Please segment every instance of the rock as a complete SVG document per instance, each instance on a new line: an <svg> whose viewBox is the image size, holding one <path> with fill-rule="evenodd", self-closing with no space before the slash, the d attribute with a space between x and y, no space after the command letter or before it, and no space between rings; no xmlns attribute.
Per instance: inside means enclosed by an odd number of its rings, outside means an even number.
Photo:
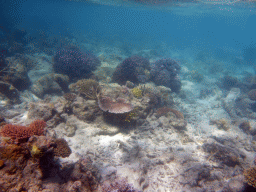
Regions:
<svg viewBox="0 0 256 192"><path fill-rule="evenodd" d="M38 97L43 98L45 94L51 94L62 95L67 92L68 92L68 84L69 80L68 76L64 75L51 73L43 76L34 83L31 88L31 91L38 96Z"/></svg>

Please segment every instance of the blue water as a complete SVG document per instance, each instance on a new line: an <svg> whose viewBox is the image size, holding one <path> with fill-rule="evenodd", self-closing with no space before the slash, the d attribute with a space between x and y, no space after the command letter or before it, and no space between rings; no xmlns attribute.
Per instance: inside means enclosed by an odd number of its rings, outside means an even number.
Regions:
<svg viewBox="0 0 256 192"><path fill-rule="evenodd" d="M243 50L250 46L254 47L256 43L255 30L256 30L255 23L256 18L255 13L255 8L251 5L246 6L243 4L235 6L227 5L211 5L203 4L180 7L160 7L156 9L148 7L117 6L96 4L85 2L61 1L41 1L37 0L31 1L29 0L19 3L13 0L3 4L8 9L2 13L5 20L1 20L1 26L12 28L24 29L31 35L36 37L40 33L45 33L49 36L55 36L57 37L70 35L82 42L85 36L96 41L100 44L112 46L122 43L127 45L131 51L136 48L155 49L163 44L170 46L172 51L176 52L186 50L185 52L191 51L193 55L200 50L204 50L210 54L219 51L226 55L243 56ZM161 49L163 55L170 54L169 52L163 53ZM220 57L227 57L224 55L220 55Z"/></svg>

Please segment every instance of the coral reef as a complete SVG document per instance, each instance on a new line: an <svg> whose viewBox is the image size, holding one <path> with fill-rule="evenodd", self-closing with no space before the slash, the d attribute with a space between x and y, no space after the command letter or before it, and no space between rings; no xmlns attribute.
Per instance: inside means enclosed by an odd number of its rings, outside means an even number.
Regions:
<svg viewBox="0 0 256 192"><path fill-rule="evenodd" d="M32 136L27 142L17 145L15 144L1 143L0 148L0 158L3 165L0 170L1 177L0 182L0 191L41 191L46 188L50 188L53 184L47 182L47 178L55 179L55 181L61 182L61 181L57 174L60 170L59 166L54 159L55 154L54 154L53 150L55 146L55 141L51 137L41 136ZM56 186L54 186L59 192L61 188L56 188ZM55 189L50 191L56 191Z"/></svg>
<svg viewBox="0 0 256 192"><path fill-rule="evenodd" d="M169 58L165 58L167 59L161 59L154 62L151 66L151 72L150 70L151 80L157 85L162 85L171 88L173 92L179 92L181 88L181 83L178 75L181 69L179 65L176 61Z"/></svg>
<svg viewBox="0 0 256 192"><path fill-rule="evenodd" d="M148 81L149 78L146 71L150 70L150 65L149 60L143 57L134 55L136 56L132 56L126 59L120 64L117 67L114 73L113 72L112 80L122 85L126 85L126 81L130 81L136 84L140 83L144 83Z"/></svg>
<svg viewBox="0 0 256 192"><path fill-rule="evenodd" d="M0 131L0 134L4 137L10 137L11 139L16 141L25 140L29 138L34 135L38 135L39 136L44 134L44 128L46 127L46 123L42 120L36 120L29 125L29 127L17 125L7 124L2 127Z"/></svg>
<svg viewBox="0 0 256 192"><path fill-rule="evenodd" d="M100 66L101 62L96 56L88 51L82 51L78 48L73 46L69 47L60 49L55 53L54 58L54 64L53 66L56 73L59 73L67 75L72 79L77 78L87 78L91 76L92 75L92 71L96 70L97 66Z"/></svg>
<svg viewBox="0 0 256 192"><path fill-rule="evenodd" d="M42 98L46 95L44 94L51 94L62 95L65 93L69 91L68 86L69 79L68 76L60 74L56 74L52 73L43 76L39 79L32 85L31 90L34 94L41 98Z"/></svg>

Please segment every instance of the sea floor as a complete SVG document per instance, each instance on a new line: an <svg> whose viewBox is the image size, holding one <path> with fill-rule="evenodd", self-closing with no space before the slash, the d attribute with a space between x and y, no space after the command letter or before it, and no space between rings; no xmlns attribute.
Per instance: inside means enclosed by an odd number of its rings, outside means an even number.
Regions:
<svg viewBox="0 0 256 192"><path fill-rule="evenodd" d="M99 170L102 180L110 180L114 178L126 178L129 183L139 190L148 192L173 191L177 192L186 191L234 191L241 192L248 187L244 178L244 170L252 167L254 163L256 146L254 134L256 129L255 114L242 107L249 103L239 88L233 88L229 90L223 90L213 83L214 79L205 78L203 82L198 83L188 79L182 80L182 89L180 94L171 93L168 89L150 84L144 85L169 94L173 103L171 108L176 111L157 112L158 107L153 108L144 115L140 116L132 123L127 122L123 125L107 121L102 111L96 111L97 101L83 98L80 94L70 106L73 112L63 112L67 103L62 95L50 95L45 99L40 99L29 91L21 93L22 100L20 104L9 105L5 100L1 101L0 107L2 115L7 123L27 125L34 119L39 118L47 119L47 135L58 138L65 138L73 152L68 158L60 158L60 164L77 162L81 157L88 156L92 159L94 165ZM132 103L140 109L145 111L146 105L146 97L132 99ZM113 83L105 82L100 84L107 89L119 89L123 87ZM209 94L202 95L200 91L203 87L212 90ZM96 114L93 120L89 120L88 112ZM237 102L240 97L245 98L244 105ZM57 121L58 117L50 112L53 110L59 115L61 120ZM249 129L243 127L245 122L250 125ZM35 70L31 73L31 77L35 77ZM50 66L46 65L49 71ZM41 74L45 73L41 69ZM143 121L139 120L143 116ZM82 105L83 109L78 107Z"/></svg>

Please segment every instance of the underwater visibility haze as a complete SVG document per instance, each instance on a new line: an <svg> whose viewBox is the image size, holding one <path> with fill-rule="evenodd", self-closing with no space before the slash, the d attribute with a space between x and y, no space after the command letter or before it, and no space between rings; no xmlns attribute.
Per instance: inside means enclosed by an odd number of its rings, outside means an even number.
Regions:
<svg viewBox="0 0 256 192"><path fill-rule="evenodd" d="M203 191L240 192L256 191L256 13L256 0L250 0L53 0L6 0L1 3L0 20L0 192L22 191L63 192L197 192Z"/></svg>

